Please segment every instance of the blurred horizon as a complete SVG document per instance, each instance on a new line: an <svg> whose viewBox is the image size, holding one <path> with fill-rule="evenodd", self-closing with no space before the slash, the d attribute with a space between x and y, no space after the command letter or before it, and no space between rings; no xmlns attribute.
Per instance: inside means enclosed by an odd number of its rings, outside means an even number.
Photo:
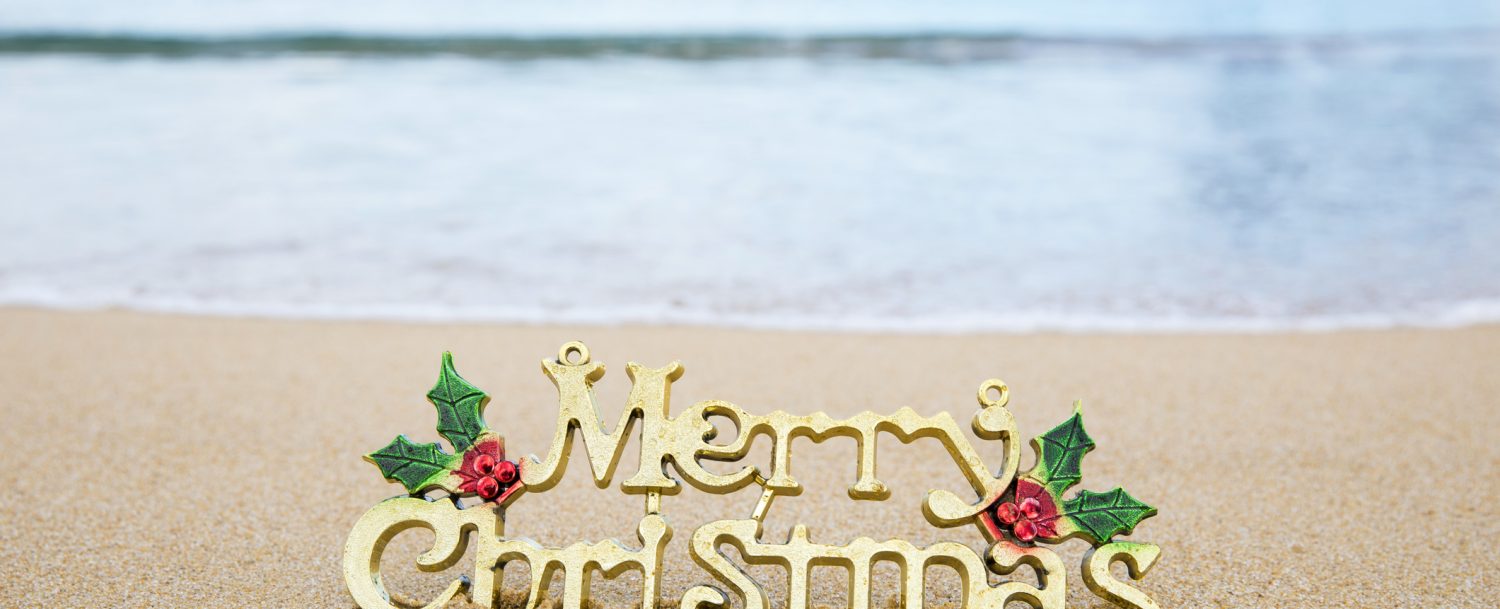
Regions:
<svg viewBox="0 0 1500 609"><path fill-rule="evenodd" d="M0 32L65 32L224 35L288 32L462 35L502 33L524 35L666 35L686 33L800 35L936 32L1003 33L1043 37L1098 36L1152 37L1157 36L1314 35L1376 34L1492 30L1500 26L1500 5L1482 0L1435 0L1416 7L1402 0L1329 0L1313 3L1290 0L1266 0L1250 3L1227 0L1069 0L1064 2L955 0L918 4L893 0L702 0L634 0L627 2L602 2L598 0L517 0L501 3L484 0L436 0L417 6L398 0L332 0L313 4L283 0L198 3L179 0L145 0L127 5L96 0L17 0L0 6Z"/></svg>
<svg viewBox="0 0 1500 609"><path fill-rule="evenodd" d="M576 323L654 323L882 331L1265 331L1462 325L1500 320L1500 3L1448 0L1416 7L1404 2L957 2L922 6L896 2L395 2L110 2L26 0L0 5L0 128L12 145L0 148L0 304L313 318Z"/></svg>

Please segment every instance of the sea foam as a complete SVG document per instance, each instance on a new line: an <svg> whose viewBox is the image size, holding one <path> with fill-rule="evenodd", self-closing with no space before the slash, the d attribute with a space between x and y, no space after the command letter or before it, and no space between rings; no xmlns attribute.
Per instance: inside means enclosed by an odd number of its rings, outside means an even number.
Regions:
<svg viewBox="0 0 1500 609"><path fill-rule="evenodd" d="M1259 331L1459 325L1500 321L1500 88L1500 38L1481 30L1384 31L1364 12L1295 29L1283 18L1186 18L1166 39L1123 25L1108 36L1065 37L1046 28L941 34L848 27L844 33L723 37L710 31L530 40L521 24L466 41L425 26L392 34L352 16L331 39L253 10L235 31L218 12L184 15L107 9L78 23L45 11L9 24L77 26L62 32L0 35L0 130L10 144L0 149L0 304L314 318L543 323L639 323L868 331ZM188 53L153 53L151 39Z"/></svg>

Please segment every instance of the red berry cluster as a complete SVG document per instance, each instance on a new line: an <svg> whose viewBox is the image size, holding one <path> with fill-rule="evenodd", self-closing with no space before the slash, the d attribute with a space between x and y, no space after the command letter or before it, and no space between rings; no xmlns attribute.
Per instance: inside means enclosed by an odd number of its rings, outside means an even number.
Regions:
<svg viewBox="0 0 1500 609"><path fill-rule="evenodd" d="M1017 540L1027 543L1037 539L1052 540L1059 538L1058 523L1061 516L1055 499L1047 489L1033 479L1021 478L1015 482L1008 495L1011 499L995 506L993 516L999 526L1008 529Z"/></svg>
<svg viewBox="0 0 1500 609"><path fill-rule="evenodd" d="M1036 498L1027 497L1018 503L1010 502L1001 503L995 510L995 516L1002 525L1009 527L1017 539L1025 542L1029 542L1035 539L1038 533L1037 527L1034 521L1041 515L1042 505Z"/></svg>
<svg viewBox="0 0 1500 609"><path fill-rule="evenodd" d="M491 439L477 443L464 453L463 462L457 471L461 481L459 491L473 493L487 501L494 501L504 497L507 491L518 482L519 472L517 464L505 459L503 445L500 441Z"/></svg>
<svg viewBox="0 0 1500 609"><path fill-rule="evenodd" d="M480 455L475 462L475 471L482 476L476 480L475 489L478 495L483 499L490 500L498 497L503 490L516 480L517 470L515 463L508 461L498 461L489 455Z"/></svg>

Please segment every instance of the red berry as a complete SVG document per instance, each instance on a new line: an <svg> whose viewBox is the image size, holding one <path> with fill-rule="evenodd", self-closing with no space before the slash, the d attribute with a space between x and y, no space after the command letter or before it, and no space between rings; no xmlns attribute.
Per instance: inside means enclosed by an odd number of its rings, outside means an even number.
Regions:
<svg viewBox="0 0 1500 609"><path fill-rule="evenodd" d="M500 482L504 484L508 484L515 481L517 477L517 467L513 462L507 461L500 461L493 466L493 476Z"/></svg>
<svg viewBox="0 0 1500 609"><path fill-rule="evenodd" d="M496 464L495 458L489 455L479 455L474 462L474 467L475 471L482 475L488 475L492 473Z"/></svg>
<svg viewBox="0 0 1500 609"><path fill-rule="evenodd" d="M1040 512L1040 502L1034 498L1028 497L1020 502L1019 507L1021 512L1026 518L1031 519L1037 518Z"/></svg>
<svg viewBox="0 0 1500 609"><path fill-rule="evenodd" d="M1014 534L1019 540L1028 542L1033 540L1036 536L1037 532L1036 526L1029 520L1021 520L1015 526L1013 530Z"/></svg>
<svg viewBox="0 0 1500 609"><path fill-rule="evenodd" d="M1003 503L996 508L996 518L1003 524L1008 526L1013 524L1020 518L1020 513L1017 507L1014 503Z"/></svg>
<svg viewBox="0 0 1500 609"><path fill-rule="evenodd" d="M481 497L488 500L496 497L500 491L500 484L492 477L485 477L478 480L476 484L476 490Z"/></svg>

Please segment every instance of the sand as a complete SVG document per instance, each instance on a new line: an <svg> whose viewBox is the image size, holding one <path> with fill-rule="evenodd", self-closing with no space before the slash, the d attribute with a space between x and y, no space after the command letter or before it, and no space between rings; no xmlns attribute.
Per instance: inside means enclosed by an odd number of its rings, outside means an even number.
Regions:
<svg viewBox="0 0 1500 609"><path fill-rule="evenodd" d="M725 398L755 412L888 412L906 404L925 414L945 409L967 424L979 382L996 375L1011 384L1013 409L1025 435L1039 434L1069 415L1072 399L1084 399L1087 424L1099 448L1084 460L1085 488L1123 487L1161 510L1130 537L1162 545L1164 558L1139 586L1167 607L1493 607L1500 603L1500 529L1500 327L1265 335L1051 335L902 336L677 328L614 328L263 321L105 312L52 312L0 309L0 606L352 607L338 570L344 536L365 508L399 491L359 457L402 433L423 441L438 440L425 399L443 350L455 351L459 371L494 397L487 421L506 435L512 456L545 452L555 421L555 393L537 364L569 339L585 340L608 369L598 394L611 427L629 390L623 363L683 361L687 373L673 388L677 411L700 399ZM943 451L933 444L881 444L880 475L896 492L886 503L853 502L844 495L854 471L853 443L797 444L793 472L809 489L803 496L778 500L767 523L768 538L780 538L795 521L808 523L815 541L840 542L859 536L982 542L972 529L935 530L920 518L919 502L927 488L965 489ZM561 488L522 497L509 513L509 531L551 544L632 535L642 502L613 488L595 489L583 460L575 458ZM709 578L688 561L684 543L698 522L748 515L757 495L750 489L720 498L689 492L664 502L677 534L667 551L667 595ZM392 587L403 596L425 599L457 573L421 574L394 556L385 565ZM619 606L635 587L629 580L599 586L600 605ZM840 605L839 577L819 573L819 603ZM1069 607L1101 606L1071 572ZM410 534L393 551L408 558L422 547L421 535ZM770 570L758 572L774 595L781 588ZM1076 562L1082 543L1064 545L1065 559Z"/></svg>

